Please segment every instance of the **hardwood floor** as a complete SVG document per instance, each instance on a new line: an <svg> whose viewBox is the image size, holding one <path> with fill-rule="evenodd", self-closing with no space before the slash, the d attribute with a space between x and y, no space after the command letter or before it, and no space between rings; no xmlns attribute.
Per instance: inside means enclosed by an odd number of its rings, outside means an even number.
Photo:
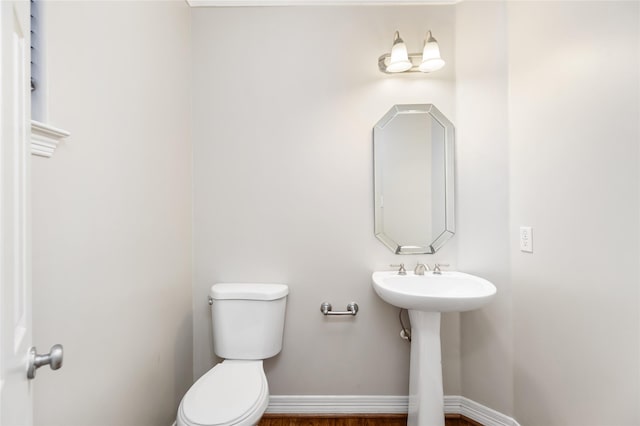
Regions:
<svg viewBox="0 0 640 426"><path fill-rule="evenodd" d="M480 423L459 414L446 414L445 417L445 426L484 426Z"/></svg>
<svg viewBox="0 0 640 426"><path fill-rule="evenodd" d="M265 414L259 422L259 426L406 426L407 416L403 414L356 414L334 415L312 415L306 414L302 415L290 414ZM445 417L445 426L484 426L459 414L447 414Z"/></svg>

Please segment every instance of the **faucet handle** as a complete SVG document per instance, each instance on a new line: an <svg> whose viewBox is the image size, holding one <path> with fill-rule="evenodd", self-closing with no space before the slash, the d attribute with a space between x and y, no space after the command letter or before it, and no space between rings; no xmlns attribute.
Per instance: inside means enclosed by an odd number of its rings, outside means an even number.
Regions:
<svg viewBox="0 0 640 426"><path fill-rule="evenodd" d="M436 263L434 267L433 273L436 274L441 274L441 268L439 267L446 267L450 266L449 264L437 263Z"/></svg>
<svg viewBox="0 0 640 426"><path fill-rule="evenodd" d="M407 272L406 271L404 263L399 263L401 264L392 264L389 266L393 267L397 267L399 268L398 273L398 275L406 275Z"/></svg>

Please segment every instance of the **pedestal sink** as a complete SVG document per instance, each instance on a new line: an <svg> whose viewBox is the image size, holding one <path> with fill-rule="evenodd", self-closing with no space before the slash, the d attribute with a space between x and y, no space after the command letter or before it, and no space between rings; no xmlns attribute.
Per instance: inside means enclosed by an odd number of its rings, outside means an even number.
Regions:
<svg viewBox="0 0 640 426"><path fill-rule="evenodd" d="M487 280L466 273L451 271L443 271L439 274L431 272L419 275L409 272L405 275L399 275L397 271L381 271L372 274L373 286L377 294L386 302L401 308L408 309L412 327L412 337L410 357L410 374L408 426L444 426L444 397L443 393L440 336L440 324L441 312L476 310L488 303L496 295L496 287Z"/></svg>

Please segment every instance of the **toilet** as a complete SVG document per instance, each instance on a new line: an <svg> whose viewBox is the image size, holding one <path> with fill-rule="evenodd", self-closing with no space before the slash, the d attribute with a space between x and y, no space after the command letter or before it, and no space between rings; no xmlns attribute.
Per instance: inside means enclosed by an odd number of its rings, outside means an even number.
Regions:
<svg viewBox="0 0 640 426"><path fill-rule="evenodd" d="M288 293L288 286L280 284L233 283L220 283L212 286L209 293L213 326L213 346L215 354L224 359L196 381L183 397L178 410L176 426L252 426L258 423L267 407L269 400L268 384L263 368L263 360L274 356L279 353L282 347L286 301Z"/></svg>

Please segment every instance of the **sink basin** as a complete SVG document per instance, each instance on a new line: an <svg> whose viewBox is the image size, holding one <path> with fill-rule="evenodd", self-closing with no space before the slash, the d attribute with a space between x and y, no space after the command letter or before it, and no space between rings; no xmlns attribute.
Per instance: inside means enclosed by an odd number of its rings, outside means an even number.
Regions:
<svg viewBox="0 0 640 426"><path fill-rule="evenodd" d="M397 271L382 271L373 273L372 277L374 290L384 301L395 306L406 309L433 312L467 311L477 309L488 303L496 295L496 287L490 282L477 276L455 271L442 271L441 275L426 271L424 275L416 275L412 272L407 272L407 275L398 275Z"/></svg>

